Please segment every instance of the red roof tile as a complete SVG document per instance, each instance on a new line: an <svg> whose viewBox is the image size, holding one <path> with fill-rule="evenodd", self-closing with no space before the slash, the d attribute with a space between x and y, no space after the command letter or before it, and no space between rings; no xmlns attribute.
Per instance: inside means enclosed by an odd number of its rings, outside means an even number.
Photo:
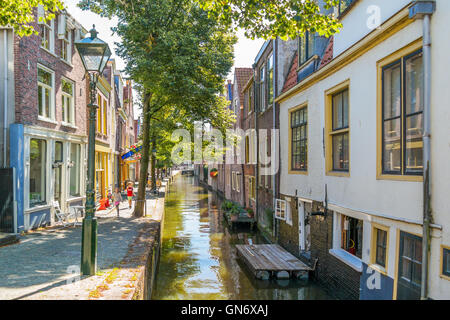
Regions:
<svg viewBox="0 0 450 320"><path fill-rule="evenodd" d="M333 47L334 39L332 36L329 41L328 45L322 58L321 63L319 67L319 69L323 67L333 60Z"/></svg>
<svg viewBox="0 0 450 320"><path fill-rule="evenodd" d="M283 93L287 91L291 88L295 86L297 83L297 78L298 58L298 53L297 51L294 58L287 77L282 91Z"/></svg>
<svg viewBox="0 0 450 320"><path fill-rule="evenodd" d="M242 92L249 79L250 79L253 74L253 69L251 68L235 68L235 77L237 84L237 89L239 93L239 95L241 106L243 103L243 92Z"/></svg>

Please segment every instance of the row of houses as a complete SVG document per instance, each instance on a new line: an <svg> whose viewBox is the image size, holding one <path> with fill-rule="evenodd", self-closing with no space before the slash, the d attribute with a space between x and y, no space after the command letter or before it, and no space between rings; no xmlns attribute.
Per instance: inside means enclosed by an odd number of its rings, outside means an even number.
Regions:
<svg viewBox="0 0 450 320"><path fill-rule="evenodd" d="M450 39L445 31L450 12L450 2L445 0L427 1L387 0L340 1L340 7L333 8L343 26L340 32L329 38L310 32L298 39L284 41L276 39L264 42L251 68L235 68L233 81L228 82L226 91L237 120L233 129L241 129L243 163L236 162L205 166L197 172L202 179L226 198L254 210L259 228L271 241L276 242L310 265L318 264L313 276L340 298L361 299L450 299L450 202L448 197L450 176L450 117L448 84ZM207 173L213 168L219 171L214 179Z"/></svg>
<svg viewBox="0 0 450 320"><path fill-rule="evenodd" d="M35 22L31 24L40 34L19 38L11 28L0 27L0 43L1 51L0 72L1 150L2 158L0 162L3 183L1 192L0 232L21 232L54 223L54 201L58 202L62 211L68 211L71 206L83 204L85 199L87 161L89 85L81 59L73 43L86 35L87 30L64 10L56 13L56 18L49 22ZM134 120L132 82L124 78L116 66L115 59L110 59L97 84L97 118L95 138L95 188L97 199L104 198L116 186L123 187L125 181L136 179L136 159L122 160L121 156L136 142L139 128L138 120ZM34 10L36 21L45 14L41 6Z"/></svg>

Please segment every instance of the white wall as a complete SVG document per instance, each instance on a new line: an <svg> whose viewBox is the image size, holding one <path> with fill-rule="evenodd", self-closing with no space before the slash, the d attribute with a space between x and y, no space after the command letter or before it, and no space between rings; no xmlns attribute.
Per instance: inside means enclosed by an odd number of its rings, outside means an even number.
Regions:
<svg viewBox="0 0 450 320"><path fill-rule="evenodd" d="M372 21L372 17L374 14L375 5L379 8L379 15L381 24L410 3L413 2L410 0L359 0L354 6L343 18L341 22L343 26L340 32L334 36L334 56L336 57L368 34L374 30L369 28L367 23L369 20L369 26Z"/></svg>
<svg viewBox="0 0 450 320"><path fill-rule="evenodd" d="M376 62L407 45L422 36L422 21L418 20L408 26L332 75L300 93L282 102L280 108L281 178L280 193L294 196L297 189L298 196L320 201L324 201L324 184L328 185L328 203L365 213L364 220L375 221L391 226L388 275L393 277L396 266L396 233L400 229L408 232L422 234L423 182L376 180L377 156L377 124L376 120L377 102L377 75ZM450 281L441 278L441 245L450 245L450 109L449 105L450 97L449 81L450 67L450 39L444 30L448 30L447 22L450 16L450 1L439 0L432 18L432 108L431 113L432 129L431 136L432 206L434 223L441 226L443 230L433 229L430 263L430 276L429 297L434 298L450 298ZM324 106L325 98L323 92L350 78L350 177L325 176L325 160L323 150ZM288 109L308 101L308 175L288 174ZM365 32L356 27L362 11L370 1L362 1L344 18L344 29L335 40L335 54L343 51L345 38L348 45ZM409 1L383 1L379 6L393 13ZM367 261L370 244L371 228L366 228L364 235L363 261ZM413 224L384 219L383 216L418 223ZM351 16L357 21L351 23Z"/></svg>

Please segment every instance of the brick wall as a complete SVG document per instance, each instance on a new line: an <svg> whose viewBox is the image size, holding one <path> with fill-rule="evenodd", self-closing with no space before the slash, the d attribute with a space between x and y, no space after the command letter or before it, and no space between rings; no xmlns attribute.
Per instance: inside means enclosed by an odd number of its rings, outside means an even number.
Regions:
<svg viewBox="0 0 450 320"><path fill-rule="evenodd" d="M72 45L72 66L65 62L60 58L61 46L61 40L57 39L58 21L57 17L54 22L54 54L40 48L41 38L38 34L33 36L20 38L15 35L14 44L15 86L15 122L29 125L34 125L47 128L79 135L86 135L86 112L78 112L87 108L86 103L87 99L86 94L86 81L82 80L84 76L84 68L80 58L73 44ZM38 63L54 71L55 83L55 123L38 120L38 100L37 69ZM64 77L75 82L74 95L75 123L77 128L68 127L61 124L62 118L62 97L61 78ZM72 30L72 43L73 43L76 33ZM40 30L36 23L32 23L36 30Z"/></svg>
<svg viewBox="0 0 450 320"><path fill-rule="evenodd" d="M329 212L326 217L320 216L315 216L311 217L311 260L314 261L318 258L317 267L313 277L326 288L334 296L341 299L359 299L359 290L361 273L355 270L328 253L332 246L332 237L333 215Z"/></svg>

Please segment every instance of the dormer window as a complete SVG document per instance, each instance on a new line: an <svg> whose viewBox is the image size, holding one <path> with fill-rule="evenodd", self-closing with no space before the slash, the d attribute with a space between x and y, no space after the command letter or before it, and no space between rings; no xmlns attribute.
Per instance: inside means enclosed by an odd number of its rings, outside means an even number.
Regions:
<svg viewBox="0 0 450 320"><path fill-rule="evenodd" d="M356 1L354 0L340 0L337 9L338 16L339 16L346 11L349 6L354 2Z"/></svg>
<svg viewBox="0 0 450 320"><path fill-rule="evenodd" d="M310 59L314 54L315 34L308 32L306 32L304 36L300 37L299 38L298 43L298 47L299 65L301 65Z"/></svg>

